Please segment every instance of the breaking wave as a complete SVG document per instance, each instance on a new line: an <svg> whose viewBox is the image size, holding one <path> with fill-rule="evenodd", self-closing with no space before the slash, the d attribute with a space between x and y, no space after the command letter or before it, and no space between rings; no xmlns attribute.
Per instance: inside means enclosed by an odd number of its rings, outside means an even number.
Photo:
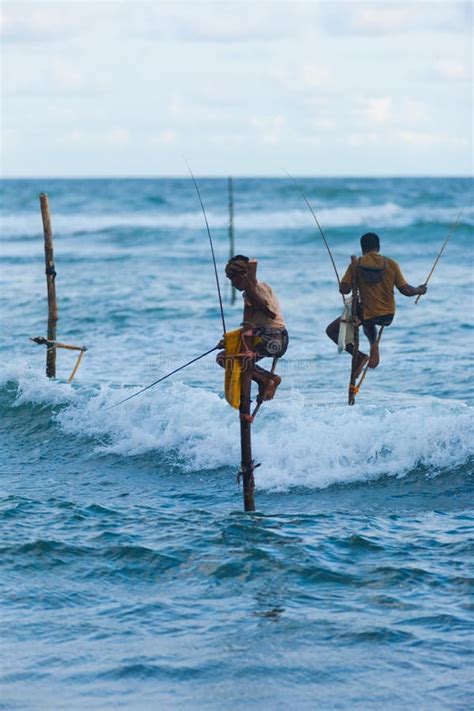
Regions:
<svg viewBox="0 0 474 711"><path fill-rule="evenodd" d="M337 483L344 484L372 480L385 476L403 476L422 467L428 477L443 470L465 464L474 454L474 427L471 408L467 404L430 399L423 403L385 406L359 404L355 409L343 405L309 404L298 391L287 392L260 414L254 426L254 457L263 465L258 470L258 487L266 489L284 489L292 487L322 488ZM88 442L84 450L96 456L146 457L151 462L156 455L162 466L163 459L184 472L208 470L236 469L240 458L238 417L218 394L176 383L140 397L112 410L104 409L120 399L124 391L105 388L88 392L63 384L46 382L31 371L16 367L3 372L2 402L11 412L22 405L21 418L35 418L39 409L49 408L51 418L62 434Z"/></svg>

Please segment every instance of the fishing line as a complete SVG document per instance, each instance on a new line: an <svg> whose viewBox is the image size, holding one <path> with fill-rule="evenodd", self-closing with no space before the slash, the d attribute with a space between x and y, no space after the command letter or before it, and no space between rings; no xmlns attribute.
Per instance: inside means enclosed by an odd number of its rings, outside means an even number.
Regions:
<svg viewBox="0 0 474 711"><path fill-rule="evenodd" d="M187 166L192 179L200 202L206 225L211 251L214 268L216 282L220 307L221 316L223 328L223 334L225 334L226 330L223 305L220 286L214 250L213 243L209 226L205 210L199 189L189 164L185 157L183 155L182 157Z"/></svg>
<svg viewBox="0 0 474 711"><path fill-rule="evenodd" d="M327 250L332 263L339 287L341 286L341 283L337 269L332 253L327 240L318 220L316 215L306 195L301 187L293 177L286 171L285 171L288 176L293 182L300 192L307 205L313 216L317 226L318 227ZM343 297L344 300L344 294Z"/></svg>
<svg viewBox="0 0 474 711"><path fill-rule="evenodd" d="M445 241L438 255L424 284L427 285L443 253L445 248L450 240L458 224L466 205L464 205L461 209L455 221L451 226L448 236ZM415 304L417 304L423 294L419 294L415 300Z"/></svg>
<svg viewBox="0 0 474 711"><path fill-rule="evenodd" d="M137 396L173 375L206 356L217 349L219 347L214 345L214 347L183 365L175 369L166 375L137 392L118 402L104 409L109 410Z"/></svg>

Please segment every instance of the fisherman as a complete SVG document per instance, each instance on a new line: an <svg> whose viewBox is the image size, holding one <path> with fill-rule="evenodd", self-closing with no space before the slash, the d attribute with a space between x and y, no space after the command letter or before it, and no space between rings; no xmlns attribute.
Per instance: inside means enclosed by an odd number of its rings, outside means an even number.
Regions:
<svg viewBox="0 0 474 711"><path fill-rule="evenodd" d="M358 259L358 271L357 278L360 297L360 308L359 317L365 334L370 344L370 357L359 350L355 366L355 377L358 378L367 363L369 368L376 368L380 362L377 327L386 327L391 325L395 312L394 285L399 292L408 297L425 294L427 290L426 284L415 287L409 285L404 278L397 262L380 254L380 239L376 233L366 233L361 237L360 242L363 256ZM341 280L339 291L344 295L349 294L352 289L352 263ZM337 344L341 320L339 317L329 325L326 330L327 336ZM347 344L345 350L352 354L353 350L352 344Z"/></svg>
<svg viewBox="0 0 474 711"><path fill-rule="evenodd" d="M285 353L288 346L288 335L277 298L270 286L262 281L258 281L253 267L256 263L251 261L245 255L236 255L230 259L225 268L226 275L236 289L243 292L244 304L242 327L242 354L248 358L254 360L252 378L258 385L259 391L257 402L271 400L281 382L281 378L273 372L267 371L254 363L264 357L281 358ZM226 350L218 353L216 360L221 367L225 367ZM218 345L219 349L224 347L223 339ZM257 337L257 343L253 346L255 337Z"/></svg>

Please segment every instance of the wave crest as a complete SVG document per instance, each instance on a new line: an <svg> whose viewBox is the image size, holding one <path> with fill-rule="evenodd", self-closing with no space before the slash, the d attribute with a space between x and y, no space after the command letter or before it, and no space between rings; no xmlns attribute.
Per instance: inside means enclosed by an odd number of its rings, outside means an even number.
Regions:
<svg viewBox="0 0 474 711"><path fill-rule="evenodd" d="M291 487L323 488L336 483L350 483L373 480L387 475L401 477L422 466L428 475L465 464L474 454L474 423L471 406L460 402L426 398L422 403L368 404L359 403L355 409L340 405L306 403L304 396L295 390L280 393L278 400L264 407L254 426L253 447L255 459L263 465L257 471L258 487L265 489L285 489ZM51 408L50 416L60 431L78 439L88 438L93 440L95 455L117 455L123 457L145 457L150 461L167 462L185 472L230 468L237 470L240 459L239 416L217 393L179 383L169 384L111 410L105 409L125 395L123 391L104 387L99 391L87 391L63 384L49 382L30 369L18 365L3 372L2 384L17 382L16 396L3 388L4 408L22 406L20 417L28 418L29 426L37 408Z"/></svg>

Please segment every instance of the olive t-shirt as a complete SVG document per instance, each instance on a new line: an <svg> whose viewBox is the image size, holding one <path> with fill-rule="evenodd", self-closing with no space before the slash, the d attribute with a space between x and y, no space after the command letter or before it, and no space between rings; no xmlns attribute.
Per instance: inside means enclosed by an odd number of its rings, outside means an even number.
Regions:
<svg viewBox="0 0 474 711"><path fill-rule="evenodd" d="M403 275L397 262L391 259L374 252L370 252L360 257L359 265L374 268L383 268L385 263L385 271L380 282L376 283L370 283L364 282L361 273L359 272L358 284L363 313L363 320L365 320L384 315L393 314L395 310L394 285L398 288L407 283ZM352 264L350 264L341 281L352 287Z"/></svg>

